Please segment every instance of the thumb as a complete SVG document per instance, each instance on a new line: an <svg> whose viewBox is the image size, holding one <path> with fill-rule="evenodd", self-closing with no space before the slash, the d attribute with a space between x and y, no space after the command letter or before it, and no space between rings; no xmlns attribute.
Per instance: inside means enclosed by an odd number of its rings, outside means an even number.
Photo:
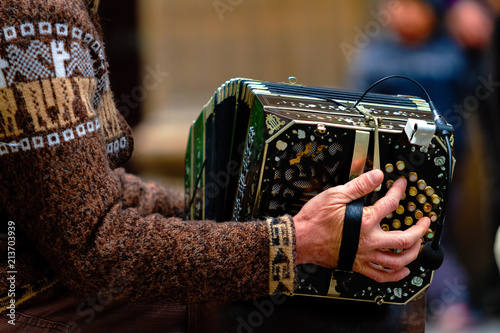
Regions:
<svg viewBox="0 0 500 333"><path fill-rule="evenodd" d="M365 173L343 185L341 190L344 196L351 201L355 200L364 196L372 192L380 185L383 180L384 176L382 170L376 169Z"/></svg>

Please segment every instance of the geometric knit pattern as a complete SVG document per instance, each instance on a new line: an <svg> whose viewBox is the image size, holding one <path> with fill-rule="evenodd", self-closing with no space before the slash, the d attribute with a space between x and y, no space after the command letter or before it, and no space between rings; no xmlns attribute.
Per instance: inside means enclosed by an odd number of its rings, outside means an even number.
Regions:
<svg viewBox="0 0 500 333"><path fill-rule="evenodd" d="M143 301L184 304L211 301L243 300L281 292L290 293L294 290L295 241L293 222L289 216L263 221L217 223L213 221L183 221L183 195L153 182L148 182L128 174L120 167L131 157L133 146L131 131L122 115L117 111L109 81L109 75L98 18L88 11L88 0L0 0L0 171L0 226L12 220L16 227L16 300L27 305L39 293L58 281L84 297L101 297L106 300ZM7 240L0 235L0 269L0 309L13 299L8 296L10 285L7 279Z"/></svg>
<svg viewBox="0 0 500 333"><path fill-rule="evenodd" d="M292 294L294 290L296 281L295 274L294 245L295 246L292 220L290 216L286 215L279 218L270 218L266 221L268 224L270 240L270 270L269 283L271 294L285 293Z"/></svg>

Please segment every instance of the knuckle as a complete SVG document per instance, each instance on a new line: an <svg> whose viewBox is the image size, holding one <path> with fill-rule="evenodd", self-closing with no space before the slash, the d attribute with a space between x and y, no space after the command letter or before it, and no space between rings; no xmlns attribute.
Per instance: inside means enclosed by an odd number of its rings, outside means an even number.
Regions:
<svg viewBox="0 0 500 333"><path fill-rule="evenodd" d="M387 206L390 211L395 211L398 206L400 201L398 197L394 196L388 196L387 199Z"/></svg>
<svg viewBox="0 0 500 333"><path fill-rule="evenodd" d="M400 236L399 234L398 242L397 242L399 246L398 247L398 248L407 249L412 246L411 241L411 240L409 236L405 234L401 234Z"/></svg>
<svg viewBox="0 0 500 333"><path fill-rule="evenodd" d="M403 258L390 255L384 255L386 256L381 256L379 260L378 259L378 263L386 268L388 268L393 270L397 270L401 268L405 265L404 260Z"/></svg>
<svg viewBox="0 0 500 333"><path fill-rule="evenodd" d="M405 265L403 264L401 259L399 258L392 258L386 262L385 265L386 267L391 269L396 270L400 269L400 268Z"/></svg>
<svg viewBox="0 0 500 333"><path fill-rule="evenodd" d="M410 262L414 261L418 256L420 252L420 244L416 245L414 245L414 248L413 248L410 250L407 251L410 252Z"/></svg>
<svg viewBox="0 0 500 333"><path fill-rule="evenodd" d="M366 194L367 189L369 186L368 180L363 177L357 177L351 181L348 188L347 188L349 193L345 193L349 196L361 197L362 195Z"/></svg>
<svg viewBox="0 0 500 333"><path fill-rule="evenodd" d="M379 283L381 283L388 282L387 278L381 273L377 273L373 274L373 275L372 279Z"/></svg>
<svg viewBox="0 0 500 333"><path fill-rule="evenodd" d="M356 181L351 185L353 185L353 189L355 193L352 193L357 195L361 193L362 193L365 187L364 183L361 179L357 181Z"/></svg>
<svg viewBox="0 0 500 333"><path fill-rule="evenodd" d="M377 239L377 237L371 232L364 232L364 230L361 230L361 232L358 249L358 253L363 252L368 252L379 247L379 243L380 243ZM362 223L362 228L364 229L366 225L368 225L372 224L372 219L367 219L363 222Z"/></svg>
<svg viewBox="0 0 500 333"><path fill-rule="evenodd" d="M336 187L331 187L327 189L322 192L325 195L331 195L335 194L337 190Z"/></svg>

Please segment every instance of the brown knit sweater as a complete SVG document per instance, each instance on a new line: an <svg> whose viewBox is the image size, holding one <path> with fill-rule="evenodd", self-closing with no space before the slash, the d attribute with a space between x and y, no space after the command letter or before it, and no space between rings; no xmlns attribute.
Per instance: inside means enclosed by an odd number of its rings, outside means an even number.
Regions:
<svg viewBox="0 0 500 333"><path fill-rule="evenodd" d="M185 303L212 300L244 299L280 292L292 292L295 283L294 234L293 223L289 217L246 223L216 223L208 221L181 221L183 196L153 183L147 183L117 168L130 158L133 147L131 131L114 106L100 29L85 0L0 0L0 213L2 217L0 235L1 274L0 287L1 308L5 308L12 297L7 293L12 290L7 277L15 271L15 298L18 305L60 281L82 295L102 295L116 299ZM9 230L16 244L8 248Z"/></svg>

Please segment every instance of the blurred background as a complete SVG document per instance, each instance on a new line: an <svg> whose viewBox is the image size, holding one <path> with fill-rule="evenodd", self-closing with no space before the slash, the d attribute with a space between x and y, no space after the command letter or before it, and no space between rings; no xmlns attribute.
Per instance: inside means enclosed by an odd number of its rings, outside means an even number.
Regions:
<svg viewBox="0 0 500 333"><path fill-rule="evenodd" d="M182 188L185 150L189 126L218 87L230 78L241 77L285 83L291 75L304 85L361 90L384 75L399 74L410 76L423 84L444 116L455 127L457 166L443 242L446 255L443 267L436 272L434 282L428 293L428 331L455 332L500 331L500 278L493 251L494 238L499 222L494 208L498 207L499 139L498 90L500 83L497 64L497 1L467 0L390 0L386 1L270 0L103 0L100 9L111 73L111 81L117 107L132 127L135 135L135 153L127 167L129 171L165 184ZM394 81L379 87L379 92L421 95L419 91L405 82Z"/></svg>
<svg viewBox="0 0 500 333"><path fill-rule="evenodd" d="M178 0L126 0L122 1L102 1L101 15L107 40L107 51L111 66L111 81L118 107L134 127L136 148L133 164L141 172L156 177L183 176L183 161L189 126L218 87L230 78L242 77L279 82L288 81L289 76L295 76L301 84L310 85L339 87L343 85L344 75L352 55L347 59L338 45L343 42L353 45L357 27L363 29L363 22L368 19L370 6L364 1L311 1L306 4L298 0L279 1L209 0L186 1ZM158 72L159 76L149 82L143 82L150 72Z"/></svg>

